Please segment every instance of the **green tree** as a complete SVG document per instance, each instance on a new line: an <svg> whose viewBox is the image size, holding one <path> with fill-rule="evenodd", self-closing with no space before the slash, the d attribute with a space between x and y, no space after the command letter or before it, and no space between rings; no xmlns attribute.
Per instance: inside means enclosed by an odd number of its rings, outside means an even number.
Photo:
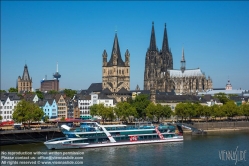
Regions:
<svg viewBox="0 0 249 166"><path fill-rule="evenodd" d="M155 105L154 103L150 103L146 109L146 114L149 118L153 120L155 118L156 118L158 123L160 123L160 118L168 118L172 115L172 111L170 107L166 105L164 106L160 105L162 104L157 104Z"/></svg>
<svg viewBox="0 0 249 166"><path fill-rule="evenodd" d="M97 107L98 111L98 115L101 116L101 117L103 121L104 124L105 122L108 118L110 116L110 112L106 109L108 108L103 105L105 104L100 103L102 104L99 104L97 105L98 109Z"/></svg>
<svg viewBox="0 0 249 166"><path fill-rule="evenodd" d="M226 115L222 107L223 106L217 105L215 105L213 106L214 114L213 116L215 117L219 117L221 121L221 118L226 116Z"/></svg>
<svg viewBox="0 0 249 166"><path fill-rule="evenodd" d="M203 117L203 106L199 103L194 103L193 106L193 110L194 108L197 118L198 116L198 122L199 120L199 119L202 115Z"/></svg>
<svg viewBox="0 0 249 166"><path fill-rule="evenodd" d="M65 116L61 117L60 121L65 121L65 117L63 117Z"/></svg>
<svg viewBox="0 0 249 166"><path fill-rule="evenodd" d="M44 122L48 122L49 117L46 115L43 119Z"/></svg>
<svg viewBox="0 0 249 166"><path fill-rule="evenodd" d="M132 106L135 107L136 110L139 118L145 119L146 117L146 109L147 107L151 102L148 97L148 95L143 94L139 94L134 100L130 100Z"/></svg>
<svg viewBox="0 0 249 166"><path fill-rule="evenodd" d="M4 90L0 90L0 93L6 93L6 91Z"/></svg>
<svg viewBox="0 0 249 166"><path fill-rule="evenodd" d="M19 89L11 87L8 91L9 93L14 92L16 92L17 94L18 90Z"/></svg>
<svg viewBox="0 0 249 166"><path fill-rule="evenodd" d="M227 117L233 118L235 116L239 115L239 110L238 106L233 102L235 101L231 101L227 102L227 103L223 105L223 109Z"/></svg>
<svg viewBox="0 0 249 166"><path fill-rule="evenodd" d="M41 91L37 91L35 92L39 99L43 100L44 96L42 92Z"/></svg>
<svg viewBox="0 0 249 166"><path fill-rule="evenodd" d="M52 94L58 94L58 91L54 90L51 90L47 93Z"/></svg>
<svg viewBox="0 0 249 166"><path fill-rule="evenodd" d="M184 104L186 111L187 117L189 117L190 121L192 117L196 116L197 112L196 114L195 106L191 103L189 102L185 103Z"/></svg>
<svg viewBox="0 0 249 166"><path fill-rule="evenodd" d="M37 105L24 100L22 100L17 104L16 108L15 108L12 116L14 121L20 123L27 122L29 125L30 127L30 123L31 123L35 121L40 121L44 115L44 113L42 109Z"/></svg>
<svg viewBox="0 0 249 166"><path fill-rule="evenodd" d="M93 104L95 105L90 106L90 115L93 117L97 115L98 115L98 104Z"/></svg>
<svg viewBox="0 0 249 166"><path fill-rule="evenodd" d="M0 122L2 120L2 116L0 114Z"/></svg>
<svg viewBox="0 0 249 166"><path fill-rule="evenodd" d="M181 120L183 124L183 118L187 118L188 114L187 115L186 107L184 103L178 103L175 108L175 114L177 117L181 117Z"/></svg>
<svg viewBox="0 0 249 166"><path fill-rule="evenodd" d="M249 111L249 104L242 104L241 107L243 115L245 116L248 121Z"/></svg>
<svg viewBox="0 0 249 166"><path fill-rule="evenodd" d="M69 89L65 89L64 92L65 93L67 97L71 98L78 92L75 90Z"/></svg>
<svg viewBox="0 0 249 166"><path fill-rule="evenodd" d="M230 102L230 100L225 93L218 93L214 95L214 99L215 98L219 99L220 102L224 104L226 104L229 100Z"/></svg>
<svg viewBox="0 0 249 166"><path fill-rule="evenodd" d="M129 103L127 102L119 102L114 109L115 111L115 113L118 119L120 118L124 120L127 120L128 118L128 122L131 122L134 117L137 117L137 113L136 108Z"/></svg>
<svg viewBox="0 0 249 166"><path fill-rule="evenodd" d="M212 112L212 108L208 106L203 106L203 114L206 118L206 122L208 122L208 120L210 117Z"/></svg>

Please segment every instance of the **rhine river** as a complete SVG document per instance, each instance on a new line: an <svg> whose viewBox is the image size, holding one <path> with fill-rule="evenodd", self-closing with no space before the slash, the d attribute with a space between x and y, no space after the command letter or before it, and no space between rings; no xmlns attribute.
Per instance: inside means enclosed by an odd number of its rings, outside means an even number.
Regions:
<svg viewBox="0 0 249 166"><path fill-rule="evenodd" d="M58 166L62 165L67 166L83 165L90 166L163 166L167 165L174 166L209 166L213 165L217 166L240 165L249 166L249 131L237 131L235 132L219 132L209 133L205 136L200 136L184 135L184 141L176 143L165 143L142 145L111 147L88 149L53 150L47 150L45 146L41 143L37 143L18 145L13 145L1 146L1 166L10 165L27 166L32 165L41 166L39 165Z"/></svg>

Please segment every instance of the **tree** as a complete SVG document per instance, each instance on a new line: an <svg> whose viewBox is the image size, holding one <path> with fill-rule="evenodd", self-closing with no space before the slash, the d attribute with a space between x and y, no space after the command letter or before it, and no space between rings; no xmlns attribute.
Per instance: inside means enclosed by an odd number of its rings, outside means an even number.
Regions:
<svg viewBox="0 0 249 166"><path fill-rule="evenodd" d="M0 93L6 93L6 91L4 90L0 90Z"/></svg>
<svg viewBox="0 0 249 166"><path fill-rule="evenodd" d="M151 102L146 108L146 116L153 121L155 115L156 105L155 104Z"/></svg>
<svg viewBox="0 0 249 166"><path fill-rule="evenodd" d="M37 91L35 92L39 99L43 100L44 96L42 92L41 91Z"/></svg>
<svg viewBox="0 0 249 166"><path fill-rule="evenodd" d="M226 116L226 115L222 107L222 106L217 105L213 105L214 114L212 115L215 117L219 117L221 121L221 118Z"/></svg>
<svg viewBox="0 0 249 166"><path fill-rule="evenodd" d="M193 106L194 109L197 117L200 118L202 115L203 117L203 106L199 103L194 103ZM199 120L198 119L198 121L199 121Z"/></svg>
<svg viewBox="0 0 249 166"><path fill-rule="evenodd" d="M209 116L210 118L211 114L212 109L211 111L212 108L208 106L204 105L206 106L203 106L203 114L206 118L206 122L208 122Z"/></svg>
<svg viewBox="0 0 249 166"><path fill-rule="evenodd" d="M54 90L51 90L47 93L52 94L58 94L58 91Z"/></svg>
<svg viewBox="0 0 249 166"><path fill-rule="evenodd" d="M105 122L110 115L110 113L106 108L104 105L105 104L100 103L102 104L99 104L97 105L98 109L97 107L98 111L99 112L97 112L99 116L101 116L104 124L104 122Z"/></svg>
<svg viewBox="0 0 249 166"><path fill-rule="evenodd" d="M175 110L175 114L177 117L181 117L182 122L183 124L183 118L187 118L187 114L188 116L185 105L183 104L185 103L180 103L176 105Z"/></svg>
<svg viewBox="0 0 249 166"><path fill-rule="evenodd" d="M93 104L95 105L90 106L90 115L93 117L97 115L98 115L98 104Z"/></svg>
<svg viewBox="0 0 249 166"><path fill-rule="evenodd" d="M60 121L65 121L65 117L63 117L65 116L61 117Z"/></svg>
<svg viewBox="0 0 249 166"><path fill-rule="evenodd" d="M69 89L65 89L64 92L65 93L67 97L71 98L78 92L75 90Z"/></svg>
<svg viewBox="0 0 249 166"><path fill-rule="evenodd" d="M131 122L133 117L137 117L137 113L136 108L129 103L127 102L119 102L114 109L116 115L118 119L121 118L125 120L128 119L129 122Z"/></svg>
<svg viewBox="0 0 249 166"><path fill-rule="evenodd" d="M46 115L43 119L44 122L48 122L49 117Z"/></svg>
<svg viewBox="0 0 249 166"><path fill-rule="evenodd" d="M146 110L145 110L147 107L151 102L148 98L148 95L143 94L139 94L134 100L128 100L132 103L129 103L134 107L135 107L137 113L139 118L145 119L146 117Z"/></svg>
<svg viewBox="0 0 249 166"><path fill-rule="evenodd" d="M13 116L13 120L16 122L20 123L27 122L30 127L30 123L31 123L35 121L40 121L44 115L44 113L42 109L37 105L24 100L21 100L17 105L15 109L14 108Z"/></svg>
<svg viewBox="0 0 249 166"><path fill-rule="evenodd" d="M2 116L0 114L0 122L2 120Z"/></svg>
<svg viewBox="0 0 249 166"><path fill-rule="evenodd" d="M9 93L14 92L16 92L17 94L18 90L19 89L11 87L8 91Z"/></svg>
<svg viewBox="0 0 249 166"><path fill-rule="evenodd" d="M215 98L219 99L220 102L224 104L226 104L229 100L230 102L230 100L225 93L218 93L214 95L214 99Z"/></svg>
<svg viewBox="0 0 249 166"><path fill-rule="evenodd" d="M243 115L246 116L246 117L248 121L249 111L249 104L242 104L241 107Z"/></svg>
<svg viewBox="0 0 249 166"><path fill-rule="evenodd" d="M227 103L223 105L223 109L227 117L229 117L233 118L233 117L238 115L239 114L239 110L237 105L232 101L231 101L227 102Z"/></svg>

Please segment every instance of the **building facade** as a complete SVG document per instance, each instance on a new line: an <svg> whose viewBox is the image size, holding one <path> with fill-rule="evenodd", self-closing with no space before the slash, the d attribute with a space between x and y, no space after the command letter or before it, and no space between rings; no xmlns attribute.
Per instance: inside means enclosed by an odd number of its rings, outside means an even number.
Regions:
<svg viewBox="0 0 249 166"><path fill-rule="evenodd" d="M43 92L48 92L52 90L58 91L59 89L59 80L55 79L53 80L42 80L41 82L41 86L40 90Z"/></svg>
<svg viewBox="0 0 249 166"><path fill-rule="evenodd" d="M0 110L0 115L2 116L2 120L3 122L6 121L11 121L12 119L12 115L16 106L21 100L21 98L16 94L18 93L1 93Z"/></svg>
<svg viewBox="0 0 249 166"><path fill-rule="evenodd" d="M173 57L171 51L169 47L166 26L165 24L163 40L162 49L159 51L156 45L154 23L152 23L152 28L150 41L150 45L146 53L145 63L144 80L144 90L149 90L153 89L153 91L165 92L169 92L173 90L177 95L190 94L196 94L201 91L206 91L212 88L212 81L210 77L206 78L205 74L198 68L196 69L186 69L186 63L184 55L184 49L182 53L181 68L179 69L173 69Z"/></svg>
<svg viewBox="0 0 249 166"><path fill-rule="evenodd" d="M32 90L32 79L29 75L28 68L26 64L25 64L23 73L22 77L20 76L18 76L17 85L18 92L24 91L31 92Z"/></svg>

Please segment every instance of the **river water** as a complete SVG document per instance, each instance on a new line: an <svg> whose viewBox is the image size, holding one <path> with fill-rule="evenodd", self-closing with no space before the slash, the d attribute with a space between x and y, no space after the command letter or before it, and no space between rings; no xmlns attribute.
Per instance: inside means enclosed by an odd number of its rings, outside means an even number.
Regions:
<svg viewBox="0 0 249 166"><path fill-rule="evenodd" d="M36 143L21 145L13 145L1 146L1 166L8 165L12 165L25 166L34 165L38 166L43 165L53 165L57 166L61 165L70 166L80 165L93 166L163 166L168 165L175 166L196 166L194 165L203 166L213 165L217 166L240 165L249 166L249 132L235 131L237 132L219 132L209 133L205 136L200 136L184 135L184 141L176 143L165 143L142 145L121 146L117 147L111 147L88 149L53 150L47 150L45 146L41 143Z"/></svg>

